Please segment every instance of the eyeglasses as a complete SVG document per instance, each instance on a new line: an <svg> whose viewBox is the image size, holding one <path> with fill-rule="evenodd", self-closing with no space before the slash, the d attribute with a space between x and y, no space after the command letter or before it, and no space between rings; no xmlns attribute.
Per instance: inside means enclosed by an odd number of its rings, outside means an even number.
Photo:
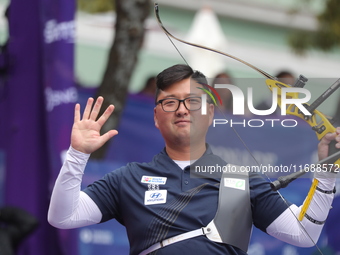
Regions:
<svg viewBox="0 0 340 255"><path fill-rule="evenodd" d="M156 104L161 104L162 108L165 112L174 112L178 110L181 102L183 102L184 105L187 110L192 111L198 110L201 108L201 104L202 102L201 97L189 97L182 100L175 98L168 98L159 100Z"/></svg>

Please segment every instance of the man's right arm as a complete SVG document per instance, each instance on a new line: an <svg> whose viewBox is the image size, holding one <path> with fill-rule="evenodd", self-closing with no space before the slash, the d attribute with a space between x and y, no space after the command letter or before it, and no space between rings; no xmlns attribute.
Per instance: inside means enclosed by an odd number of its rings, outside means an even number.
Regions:
<svg viewBox="0 0 340 255"><path fill-rule="evenodd" d="M102 215L98 207L88 195L81 191L81 183L84 170L90 154L99 148L111 138L118 133L116 130L110 130L101 136L100 130L114 110L114 105L109 105L102 115L98 117L101 108L103 103L103 97L98 97L95 103L93 98L89 98L82 116L80 112L80 105L76 103L74 114L74 121L71 136L71 145L67 153L66 158L55 184L52 194L48 215L48 220L51 225L60 228L75 228L98 223L101 221Z"/></svg>
<svg viewBox="0 0 340 255"><path fill-rule="evenodd" d="M87 161L90 155L78 151L70 147L67 153L66 158L55 184L52 194L48 214L48 222L55 227L63 229L68 229L81 227L98 223L101 222L102 214L98 207L90 197L85 193L81 191L81 184L82 178Z"/></svg>

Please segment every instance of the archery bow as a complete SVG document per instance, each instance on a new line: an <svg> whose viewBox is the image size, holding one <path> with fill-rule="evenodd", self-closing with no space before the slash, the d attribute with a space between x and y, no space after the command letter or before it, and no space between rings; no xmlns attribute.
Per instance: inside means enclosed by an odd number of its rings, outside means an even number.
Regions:
<svg viewBox="0 0 340 255"><path fill-rule="evenodd" d="M310 105L306 105L308 110L311 114L311 116L304 115L298 108L293 105L288 106L286 113L294 115L306 121L316 133L318 140L328 133L333 133L336 129L325 115L316 109L324 100L338 88L340 87L340 79L339 79L315 101ZM174 36L164 27L160 19L158 4L155 2L155 14L159 25L167 36L185 62L188 64L187 62L170 38L170 37L178 41L191 46L211 51L225 56L231 58L244 64L258 72L262 75L267 78L266 83L270 90L277 89L278 95L278 103L281 108L281 89L285 87L291 87L279 81L274 77L262 70L251 64L232 55L207 47L185 41ZM279 188L286 186L292 181L308 171L308 169L304 169L298 174L300 175L288 176L284 181L284 185L279 179L275 186L273 181L272 184L272 189L277 192L286 204L288 208L290 208L287 202L284 198L278 191ZM340 150L335 148L335 141L330 144L329 154L334 154L330 156L319 162L320 164L334 162L339 165L340 163ZM235 129L233 127L233 130L257 164L260 165L243 140ZM323 254L320 249L301 224L300 220L295 215L291 210L292 213L311 240L320 253ZM303 87L307 79L301 76L294 85L296 87ZM298 93L287 93L288 98L298 98ZM271 179L267 176L269 180Z"/></svg>
<svg viewBox="0 0 340 255"><path fill-rule="evenodd" d="M328 133L334 133L336 129L331 123L326 115L315 109L340 87L340 78L335 83L310 105L309 104L305 104L306 109L311 113L311 117L304 114L294 105L289 105L285 113L296 116L306 121L316 133L318 140L320 140ZM173 38L178 41L191 46L211 51L225 56L231 58L248 66L267 78L266 83L267 86L272 92L274 88L277 89L278 95L278 104L281 108L281 94L282 88L297 87L303 87L308 79L302 76L301 75L294 85L290 86L282 82L277 81L276 78L257 67L247 62L232 55L207 47L185 41L174 36L165 28L160 19L158 4L155 2L155 14L159 25L168 37L171 42L173 41L169 37ZM339 149L335 148L335 141L332 141L329 147L329 156L339 151ZM334 156L325 159L325 162L340 165L340 157L334 163ZM300 94L291 92L286 95L289 99L298 99ZM176 49L187 64L188 64L175 45L174 45ZM307 172L309 170L304 168L301 175ZM249 153L251 153L243 141L242 141ZM277 185L276 190L280 188ZM253 155L252 156L256 162L257 162ZM286 187L288 184L286 180Z"/></svg>

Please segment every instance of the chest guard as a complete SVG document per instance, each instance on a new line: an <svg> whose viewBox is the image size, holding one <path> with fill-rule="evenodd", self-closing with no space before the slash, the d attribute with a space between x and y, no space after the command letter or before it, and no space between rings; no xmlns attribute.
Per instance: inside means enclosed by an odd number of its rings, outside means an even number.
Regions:
<svg viewBox="0 0 340 255"><path fill-rule="evenodd" d="M249 176L247 171L241 171L240 166L232 165L227 166L228 171L224 172L221 179L219 191L219 197L217 213L214 218L205 229L207 238L214 242L225 243L237 247L246 252L247 252L252 230L252 217L249 186Z"/></svg>

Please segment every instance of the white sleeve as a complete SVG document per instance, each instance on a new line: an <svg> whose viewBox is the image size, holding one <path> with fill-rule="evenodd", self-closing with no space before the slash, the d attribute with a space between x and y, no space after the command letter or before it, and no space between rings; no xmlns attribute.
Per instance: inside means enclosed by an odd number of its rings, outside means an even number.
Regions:
<svg viewBox="0 0 340 255"><path fill-rule="evenodd" d="M80 190L82 178L87 161L90 155L82 153L70 147L67 153L66 158L53 188L48 214L48 221L52 226L63 229L70 229L95 224L100 222L102 218L102 214L100 210L93 200L85 193Z"/></svg>
<svg viewBox="0 0 340 255"><path fill-rule="evenodd" d="M334 193L326 194L316 189L310 204L302 221L297 220L303 205L299 207L292 205L288 208L266 228L268 234L280 240L299 247L311 247L315 245L318 240L322 230L323 224L327 217L334 197ZM327 191L333 191L335 184L335 173L315 173L315 177L319 182L317 186L322 190Z"/></svg>

